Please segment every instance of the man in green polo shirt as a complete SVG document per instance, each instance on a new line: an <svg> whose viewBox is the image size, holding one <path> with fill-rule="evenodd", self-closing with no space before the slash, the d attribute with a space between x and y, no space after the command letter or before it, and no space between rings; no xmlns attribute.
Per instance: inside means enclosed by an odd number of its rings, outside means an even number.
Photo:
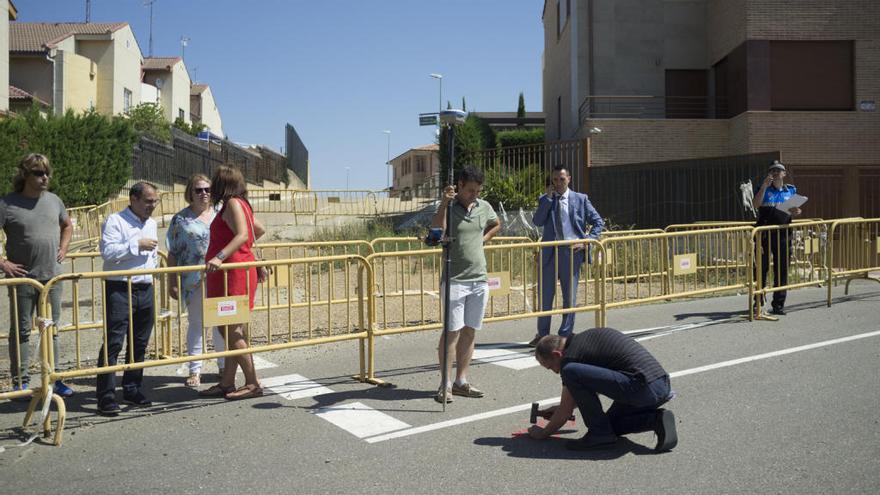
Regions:
<svg viewBox="0 0 880 495"><path fill-rule="evenodd" d="M481 191L484 175L482 171L472 166L466 166L459 173L457 193L453 186L446 186L440 205L432 220L432 227L445 229L447 208L451 208L450 244L451 266L449 281L450 285L449 332L446 341L446 356L451 356L454 350L456 359L456 377L453 383L441 383L435 400L441 403L444 399L444 387L446 387L446 401L451 402L454 395L476 398L483 397L483 393L467 381L466 375L474 349L475 331L481 328L483 316L489 297L486 262L483 245L500 230L501 223L489 203L478 198ZM441 334L438 350L441 367L444 361L443 335ZM451 359L446 359L446 378L451 376Z"/></svg>

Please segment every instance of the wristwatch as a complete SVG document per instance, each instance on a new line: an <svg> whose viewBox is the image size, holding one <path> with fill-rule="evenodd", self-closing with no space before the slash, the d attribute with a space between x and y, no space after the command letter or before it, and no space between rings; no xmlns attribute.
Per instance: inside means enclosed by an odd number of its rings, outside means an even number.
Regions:
<svg viewBox="0 0 880 495"><path fill-rule="evenodd" d="M222 261L225 260L226 256L223 251L220 251L216 256L216 258Z"/></svg>

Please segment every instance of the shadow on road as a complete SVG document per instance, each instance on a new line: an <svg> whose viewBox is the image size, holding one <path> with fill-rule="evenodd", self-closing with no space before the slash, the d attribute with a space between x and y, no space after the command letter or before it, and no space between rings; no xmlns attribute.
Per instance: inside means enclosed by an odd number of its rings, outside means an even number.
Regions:
<svg viewBox="0 0 880 495"><path fill-rule="evenodd" d="M578 459L598 461L616 459L630 453L637 455L655 454L654 450L621 437L613 447L591 451L570 451L565 448L565 443L567 439L556 437L543 441L534 440L526 435L515 435L511 437L486 437L475 439L473 444L494 447L499 447L511 457L539 459Z"/></svg>

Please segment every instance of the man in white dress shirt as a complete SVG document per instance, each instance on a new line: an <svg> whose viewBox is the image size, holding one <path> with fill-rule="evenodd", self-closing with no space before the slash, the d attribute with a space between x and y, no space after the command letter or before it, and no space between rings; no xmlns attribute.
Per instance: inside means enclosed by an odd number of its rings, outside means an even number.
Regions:
<svg viewBox="0 0 880 495"><path fill-rule="evenodd" d="M105 298L107 339L99 352L98 366L114 366L130 328L133 342L129 340L125 355L127 363L143 361L154 323L154 302L153 279L151 275L108 277L106 284ZM159 195L154 185L144 182L139 182L130 188L130 206L123 211L110 215L103 225L100 246L104 271L115 271L157 268L158 226L151 216L159 201ZM97 376L96 396L98 401L98 413L107 416L115 416L121 411L116 399L115 373L106 373ZM126 402L136 406L148 406L152 403L144 395L141 390L143 370L125 371L122 379L123 397ZM129 285L131 292L131 308L129 308Z"/></svg>

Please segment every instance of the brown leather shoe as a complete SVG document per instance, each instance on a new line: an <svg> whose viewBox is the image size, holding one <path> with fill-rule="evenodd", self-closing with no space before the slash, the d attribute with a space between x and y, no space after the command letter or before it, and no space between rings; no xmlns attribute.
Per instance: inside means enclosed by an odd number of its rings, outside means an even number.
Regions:
<svg viewBox="0 0 880 495"><path fill-rule="evenodd" d="M240 400L261 397L263 394L263 389L258 385L246 385L236 390L228 393L224 396L228 400Z"/></svg>
<svg viewBox="0 0 880 495"><path fill-rule="evenodd" d="M235 391L234 386L224 387L219 384L215 384L207 389L199 391L198 395L201 397L223 397L229 393Z"/></svg>

